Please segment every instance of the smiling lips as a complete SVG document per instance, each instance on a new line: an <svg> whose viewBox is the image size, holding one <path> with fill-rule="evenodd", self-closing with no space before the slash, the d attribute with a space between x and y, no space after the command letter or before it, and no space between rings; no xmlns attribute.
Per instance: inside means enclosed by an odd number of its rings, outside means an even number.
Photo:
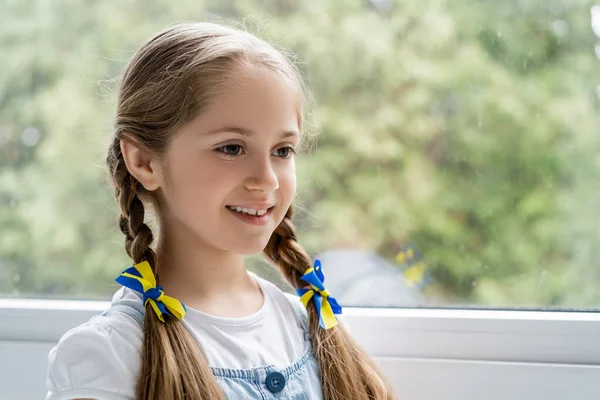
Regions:
<svg viewBox="0 0 600 400"><path fill-rule="evenodd" d="M253 208L238 206L227 206L227 208L233 211L235 211L239 213L247 214L253 216L262 216L266 214L272 207L260 208Z"/></svg>
<svg viewBox="0 0 600 400"><path fill-rule="evenodd" d="M270 219L271 212L275 206L271 206L264 204L266 205L253 206L257 208L249 207L235 206L233 205L225 207L231 211L232 211L233 215L245 222L252 225L263 225L267 224Z"/></svg>

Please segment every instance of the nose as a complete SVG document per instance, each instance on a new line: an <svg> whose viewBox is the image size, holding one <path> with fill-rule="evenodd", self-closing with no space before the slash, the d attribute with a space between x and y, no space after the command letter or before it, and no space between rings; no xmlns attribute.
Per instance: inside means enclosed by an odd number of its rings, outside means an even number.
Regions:
<svg viewBox="0 0 600 400"><path fill-rule="evenodd" d="M269 192L277 190L279 187L279 181L275 170L273 167L271 157L270 156L258 158L252 161L252 165L248 165L248 174L245 180L244 185L247 190Z"/></svg>

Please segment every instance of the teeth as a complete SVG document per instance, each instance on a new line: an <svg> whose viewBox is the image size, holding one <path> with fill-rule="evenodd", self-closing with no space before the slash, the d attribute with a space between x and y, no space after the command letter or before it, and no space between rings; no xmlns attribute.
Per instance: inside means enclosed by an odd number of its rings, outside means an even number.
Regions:
<svg viewBox="0 0 600 400"><path fill-rule="evenodd" d="M265 215L268 210L264 209L265 210L258 210L246 208L238 207L226 206L231 210L255 216L260 216Z"/></svg>

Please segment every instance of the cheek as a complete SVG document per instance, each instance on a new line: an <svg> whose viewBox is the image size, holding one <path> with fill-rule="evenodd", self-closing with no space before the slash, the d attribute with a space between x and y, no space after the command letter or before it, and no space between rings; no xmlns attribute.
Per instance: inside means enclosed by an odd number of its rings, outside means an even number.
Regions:
<svg viewBox="0 0 600 400"><path fill-rule="evenodd" d="M198 161L186 160L182 158L170 164L167 186L166 184L167 194L166 195L173 213L184 219L189 219L194 220L201 216L205 216L209 213L214 213L214 207L219 205L218 203L219 195L224 183L223 179L216 179L217 174L206 165L199 165Z"/></svg>
<svg viewBox="0 0 600 400"><path fill-rule="evenodd" d="M282 200L286 206L289 206L295 196L296 190L296 181L295 166L292 164L289 168L285 170L279 180L280 185L280 189Z"/></svg>

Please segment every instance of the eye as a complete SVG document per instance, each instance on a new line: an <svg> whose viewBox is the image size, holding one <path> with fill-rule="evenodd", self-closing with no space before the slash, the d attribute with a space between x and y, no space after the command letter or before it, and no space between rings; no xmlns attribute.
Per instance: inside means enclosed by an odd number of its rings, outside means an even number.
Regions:
<svg viewBox="0 0 600 400"><path fill-rule="evenodd" d="M237 156L242 154L243 152L243 148L241 145L235 144L229 144L217 148L216 151L228 156Z"/></svg>
<svg viewBox="0 0 600 400"><path fill-rule="evenodd" d="M292 156L293 154L297 154L295 151L293 147L289 146L285 147L282 147L276 150L275 153L276 156L282 158L288 158Z"/></svg>

